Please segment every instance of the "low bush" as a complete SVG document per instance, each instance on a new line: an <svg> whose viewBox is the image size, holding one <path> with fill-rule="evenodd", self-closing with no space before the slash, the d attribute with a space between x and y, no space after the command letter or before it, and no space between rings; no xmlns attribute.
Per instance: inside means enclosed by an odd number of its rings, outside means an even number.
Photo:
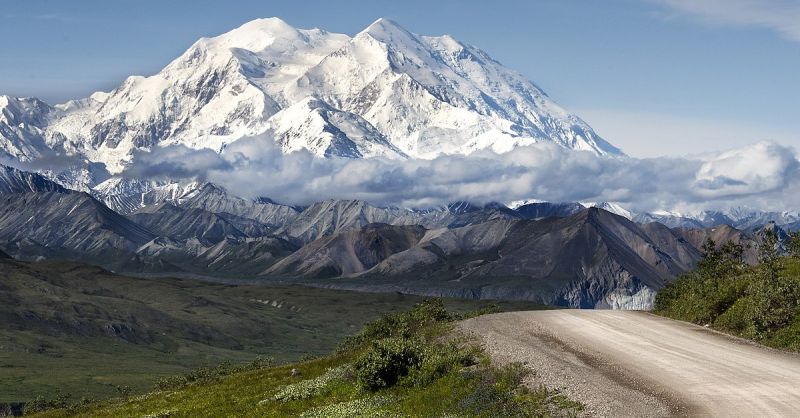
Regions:
<svg viewBox="0 0 800 418"><path fill-rule="evenodd" d="M799 332L791 331L796 328L800 331L800 257L782 257L777 255L775 241L766 238L760 250L763 263L753 266L746 266L739 262L731 264L731 259L718 252L705 252L704 257L695 270L681 277L661 290L656 297L654 307L656 313L673 318L706 325L777 347L796 349L800 347Z"/></svg>
<svg viewBox="0 0 800 418"><path fill-rule="evenodd" d="M474 365L477 363L480 350L473 345L457 340L456 341L440 342L427 345L423 353L422 359L418 365L410 370L407 380L410 385L419 386L425 386L440 378L453 370L457 370L466 367Z"/></svg>
<svg viewBox="0 0 800 418"><path fill-rule="evenodd" d="M348 351L362 346L373 341L392 337L409 338L415 335L421 330L433 324L448 322L458 318L448 312L441 299L428 299L417 304L410 310L398 313L385 315L376 321L366 324L358 334L347 338L340 345L338 351Z"/></svg>
<svg viewBox="0 0 800 418"><path fill-rule="evenodd" d="M372 391L393 386L403 377L407 376L412 368L418 367L422 363L424 352L421 344L417 340L406 338L388 338L374 341L371 346L355 363L355 374L358 382L364 389Z"/></svg>
<svg viewBox="0 0 800 418"><path fill-rule="evenodd" d="M195 369L185 374L165 377L158 379L155 384L155 389L160 391L169 390L176 390L191 384L200 383L205 383L219 379L223 377L238 373L249 371L267 369L274 365L274 359L267 357L259 357L249 363L235 366L228 362L224 362L213 368L203 367Z"/></svg>

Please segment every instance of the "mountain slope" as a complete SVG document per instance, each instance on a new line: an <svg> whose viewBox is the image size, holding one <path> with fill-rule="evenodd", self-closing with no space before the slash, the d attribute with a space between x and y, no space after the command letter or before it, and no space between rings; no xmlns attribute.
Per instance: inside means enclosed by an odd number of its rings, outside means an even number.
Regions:
<svg viewBox="0 0 800 418"><path fill-rule="evenodd" d="M39 174L29 172L16 169L11 167L0 165L0 194L13 193L40 192L60 192L64 193L69 192L65 188Z"/></svg>
<svg viewBox="0 0 800 418"><path fill-rule="evenodd" d="M179 204L187 195L201 187L200 183L193 181L147 180L134 178L118 177L112 177L93 187L91 193L94 197L103 202L112 209L121 214L127 215L147 206L166 202L175 204Z"/></svg>
<svg viewBox="0 0 800 418"><path fill-rule="evenodd" d="M795 229L797 224L800 224L800 213L790 211L778 212L762 211L739 207L735 207L722 211L710 210L691 213L677 213L663 212L639 214L634 216L633 220L640 223L657 222L664 224L670 227L682 228L703 229L724 225L743 230L747 230L759 227L774 221L778 226Z"/></svg>
<svg viewBox="0 0 800 418"><path fill-rule="evenodd" d="M536 203L530 203L517 207L516 209L521 215L527 219L539 219L549 217L564 217L572 215L586 209L580 203L560 203L538 202Z"/></svg>
<svg viewBox="0 0 800 418"><path fill-rule="evenodd" d="M277 263L262 274L268 276L315 277L334 277L359 273L369 269L393 254L406 250L417 244L426 231L421 226L392 226L384 224L370 224L363 228L350 230L321 238L305 246Z"/></svg>
<svg viewBox="0 0 800 418"><path fill-rule="evenodd" d="M151 232L115 212L85 193L39 192L41 193L19 193L0 196L0 242L5 243L5 250L11 252L17 251L17 255L36 257L43 254L75 259L88 260L101 263L108 262L131 253L139 246L156 237Z"/></svg>
<svg viewBox="0 0 800 418"><path fill-rule="evenodd" d="M193 191L184 195L179 203L180 207L200 209L220 215L235 223L234 217L238 217L253 220L261 223L271 230L277 229L286 225L294 220L300 212L296 207L276 203L268 199L247 200L230 194L224 189L211 183L207 183Z"/></svg>
<svg viewBox="0 0 800 418"><path fill-rule="evenodd" d="M0 151L16 159L30 160L50 151L64 152L105 164L111 174L121 173L132 160L135 151L159 146L180 145L223 152L228 144L245 137L263 134L274 138L285 153L304 149L319 157L346 157L429 158L442 154L465 154L487 148L502 152L519 145L544 142L603 155L621 155L620 151L599 137L586 123L557 105L537 86L490 58L485 52L447 36L429 37L410 33L392 21L380 19L352 38L318 29L297 29L276 18L254 20L217 37L201 39L157 74L147 77L131 76L113 91L51 107L35 99L0 98Z"/></svg>
<svg viewBox="0 0 800 418"><path fill-rule="evenodd" d="M267 277L315 279L321 285L364 290L398 290L411 293L477 298L521 299L573 307L649 308L656 291L678 275L690 269L700 257L700 252L677 232L660 225L640 226L625 218L597 208L590 208L565 218L550 217L540 220L499 219L462 227L425 230L418 226L369 226L359 229L350 229L317 239L263 273Z"/></svg>
<svg viewBox="0 0 800 418"><path fill-rule="evenodd" d="M672 237L671 243L690 255L682 259L665 252L666 248L657 246L646 232L633 223L624 218L596 208L592 208L567 218L545 220L537 223L526 223L523 227L514 229L497 251L501 257L480 269L478 273L498 277L525 276L536 282L547 278L561 280L561 283L543 283L547 287L554 286L554 301L563 305L581 307L646 307L650 305L655 292L668 281L692 266L699 254L691 252L689 244L676 242L676 237Z"/></svg>
<svg viewBox="0 0 800 418"><path fill-rule="evenodd" d="M354 37L341 48L310 69L288 91L291 98L298 98L310 95L321 98L336 107L361 114L408 156L427 158L442 154L467 154L477 149L490 148L501 153L517 145L543 141L552 141L571 149L585 149L601 154L619 154L618 150L598 137L586 124L557 106L537 87L516 73L504 68L482 51L463 44L448 36L436 37L421 37L411 33L388 19L379 19Z"/></svg>
<svg viewBox="0 0 800 418"><path fill-rule="evenodd" d="M136 223L158 235L178 240L183 240L191 238L196 238L204 242L217 243L229 237L236 238L243 238L247 236L229 222L216 214L199 209L190 208L186 209L179 208L169 203L162 203L141 209L128 217Z"/></svg>

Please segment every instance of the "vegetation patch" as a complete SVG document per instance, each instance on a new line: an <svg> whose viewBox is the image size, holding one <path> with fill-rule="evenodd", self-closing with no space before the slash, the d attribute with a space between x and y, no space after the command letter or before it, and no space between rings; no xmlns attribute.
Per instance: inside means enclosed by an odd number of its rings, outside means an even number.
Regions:
<svg viewBox="0 0 800 418"><path fill-rule="evenodd" d="M768 231L764 236L759 249L761 263L754 266L747 266L742 259L743 248L731 242L720 247L710 240L703 246L703 257L695 270L684 275L660 291L655 299L655 313L676 319L688 321L707 326L774 347L792 350L800 350L800 233L793 233L785 246L787 253L783 254L781 245L774 234Z"/></svg>
<svg viewBox="0 0 800 418"><path fill-rule="evenodd" d="M326 389L332 382L345 379L352 375L352 367L348 364L329 369L322 375L312 379L309 379L285 386L278 391L272 398L259 402L263 405L273 400L285 402L305 399L324 394Z"/></svg>
<svg viewBox="0 0 800 418"><path fill-rule="evenodd" d="M515 364L501 368L494 367L480 349L465 337L454 332L453 322L471 315L454 314L446 310L441 300L426 300L403 312L386 315L368 324L357 334L347 339L332 354L297 363L275 366L264 363L238 367L227 365L181 376L157 386L157 391L144 396L100 401L74 408L63 408L42 412L38 416L55 417L77 416L98 417L104 416L127 417L158 416L167 413L169 417L255 416L264 417L412 417L416 416L485 417L520 417L574 416L582 407L557 392L543 388L532 390L523 385L527 370Z"/></svg>

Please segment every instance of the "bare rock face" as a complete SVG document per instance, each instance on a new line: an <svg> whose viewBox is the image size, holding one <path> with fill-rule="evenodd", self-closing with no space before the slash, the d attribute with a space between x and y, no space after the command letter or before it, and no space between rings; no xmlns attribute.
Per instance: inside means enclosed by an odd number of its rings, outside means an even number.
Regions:
<svg viewBox="0 0 800 418"><path fill-rule="evenodd" d="M718 225L713 227L688 229L690 228L675 228L676 233L697 248L702 248L703 244L709 239L714 240L718 247L730 241L745 246L744 258L747 263L754 264L758 262L758 246L756 243L757 233L755 237L728 225Z"/></svg>
<svg viewBox="0 0 800 418"><path fill-rule="evenodd" d="M262 274L269 276L318 277L332 277L352 275L369 269L396 253L407 250L419 242L425 232L424 228L417 226L392 226L384 224L370 224L365 227L328 236L315 241L282 260Z"/></svg>
<svg viewBox="0 0 800 418"><path fill-rule="evenodd" d="M315 240L263 273L264 276L297 277L316 279L315 283L364 290L393 290L430 295L483 298L524 299L557 305L587 308L646 309L651 307L657 290L681 273L691 269L700 256L699 250L677 232L660 225L639 225L625 218L597 208L589 208L568 217L537 220L501 219L461 227L424 230L406 226L370 226L359 229L350 229ZM356 243L373 242L381 242L381 252Z"/></svg>
<svg viewBox="0 0 800 418"><path fill-rule="evenodd" d="M59 249L92 258L110 254L129 254L139 246L154 238L154 234L137 224L111 210L100 202L85 193L40 192L42 193L17 193L0 195L0 242L29 242L53 249Z"/></svg>
<svg viewBox="0 0 800 418"><path fill-rule="evenodd" d="M228 237L243 238L247 236L230 222L214 213L199 209L183 209L168 203L163 203L141 209L129 216L130 219L158 235L178 240L184 240L192 238L196 238L209 245L217 243Z"/></svg>
<svg viewBox="0 0 800 418"><path fill-rule="evenodd" d="M0 194L20 193L31 192L58 192L65 193L69 190L39 174L19 170L11 167L0 165Z"/></svg>

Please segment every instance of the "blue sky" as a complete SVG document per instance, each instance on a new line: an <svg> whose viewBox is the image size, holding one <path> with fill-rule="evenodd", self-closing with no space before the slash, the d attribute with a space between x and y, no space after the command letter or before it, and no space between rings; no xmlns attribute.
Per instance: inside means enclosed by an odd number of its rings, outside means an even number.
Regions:
<svg viewBox="0 0 800 418"><path fill-rule="evenodd" d="M506 65L525 74L560 103L584 118L602 135L634 156L676 155L730 148L767 139L800 148L800 75L800 0L669 0L415 1L218 1L82 0L78 1L0 0L0 94L41 97L52 104L87 95L94 90L110 90L130 74L152 75L200 37L216 35L257 17L277 16L300 28L318 27L337 32L354 34L379 17L390 17L413 32L434 35L447 33L481 48Z"/></svg>

